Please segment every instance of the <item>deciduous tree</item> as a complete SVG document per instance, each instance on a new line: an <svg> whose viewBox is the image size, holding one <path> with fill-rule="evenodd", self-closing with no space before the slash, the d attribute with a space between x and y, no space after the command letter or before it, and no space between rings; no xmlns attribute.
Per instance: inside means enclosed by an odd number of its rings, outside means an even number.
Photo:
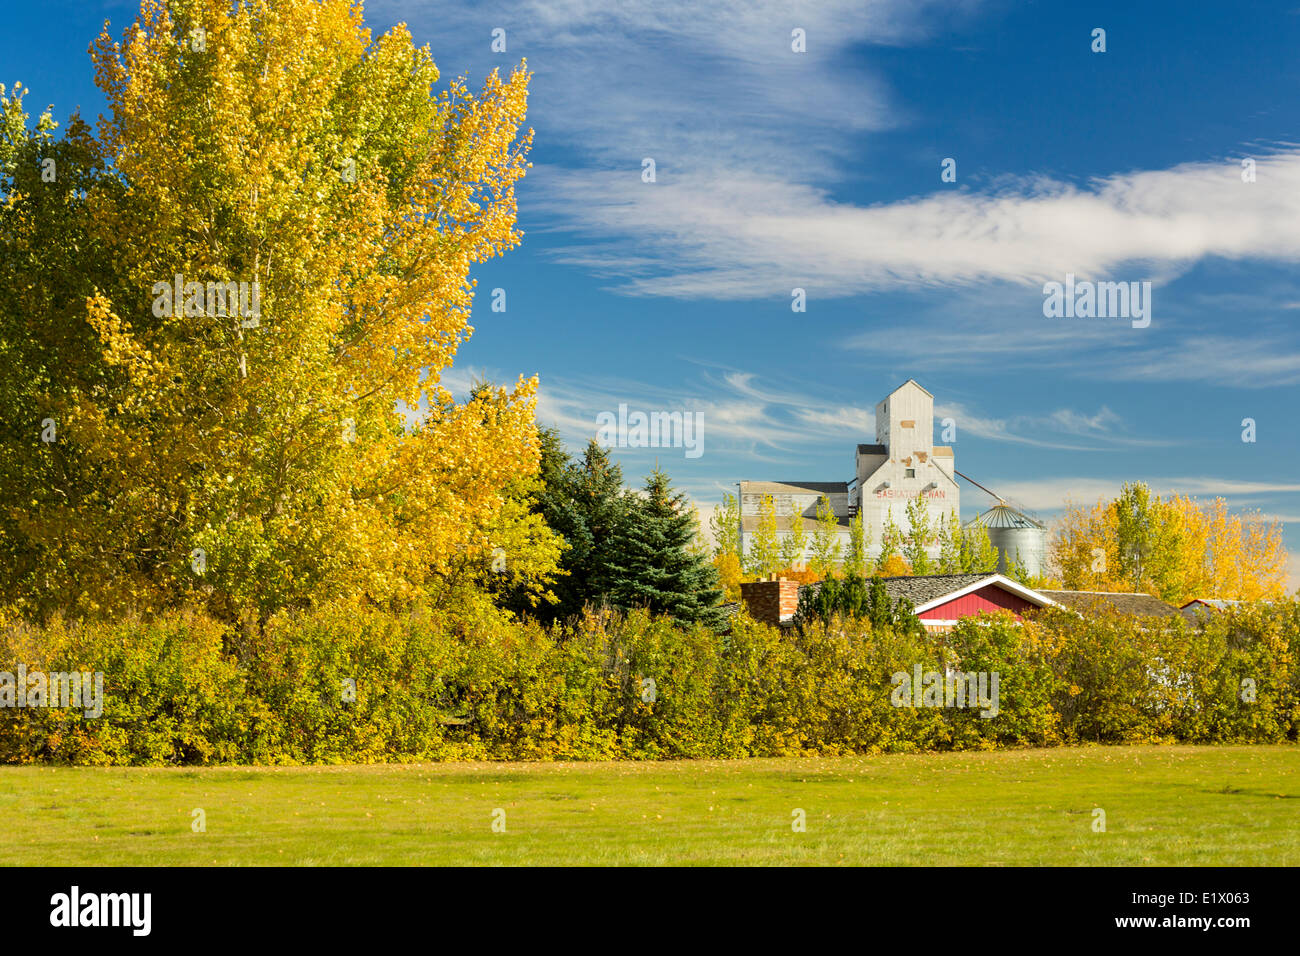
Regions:
<svg viewBox="0 0 1300 956"><path fill-rule="evenodd" d="M769 495L765 495L760 502L760 510L756 531L752 538L748 558L748 570L754 575L765 576L775 573L779 569L781 562L781 553L777 525L774 499Z"/></svg>
<svg viewBox="0 0 1300 956"><path fill-rule="evenodd" d="M416 48L404 25L374 39L350 0L197 0L167 3L144 0L138 20L115 43L106 30L91 52L109 111L96 138L77 119L57 144L38 131L1 151L0 262L0 394L5 432L0 461L0 588L31 611L145 611L196 599L227 619L359 592L378 602L404 600L455 568L467 553L487 553L508 488L537 469L532 380L457 404L439 380L471 330L472 266L517 245L514 185L524 173L532 131L522 131L529 75L522 67L503 80L494 72L476 95L459 79L433 94L439 75L427 48ZM48 149L62 159L56 182L41 182L35 159ZM8 101L2 122L12 133L22 108ZM250 292L236 305L222 290L242 281ZM400 408L426 410L409 423Z"/></svg>
<svg viewBox="0 0 1300 956"><path fill-rule="evenodd" d="M1052 561L1066 588L1124 591L1146 591L1178 605L1198 596L1237 600L1274 599L1284 594L1287 556L1282 540L1280 523L1256 513L1232 514L1223 498L1203 502L1180 494L1164 499L1140 484L1128 484L1116 499L1099 501L1093 506L1071 505L1056 523L1050 549Z"/></svg>
<svg viewBox="0 0 1300 956"><path fill-rule="evenodd" d="M881 544L876 563L877 573L887 577L900 573L893 569L898 565L893 559L902 561L901 550L904 544L904 537L903 533L894 520L892 514L887 513L881 533Z"/></svg>
<svg viewBox="0 0 1300 956"><path fill-rule="evenodd" d="M939 524L938 535L939 546L938 573L945 574L962 573L962 538L963 532L957 512L952 510Z"/></svg>
<svg viewBox="0 0 1300 956"><path fill-rule="evenodd" d="M742 563L740 559L740 541L741 517L737 495L724 494L721 505L715 505L710 520L710 529L713 540L713 554L712 561L726 600L740 600L740 585L743 575Z"/></svg>
<svg viewBox="0 0 1300 956"><path fill-rule="evenodd" d="M865 574L867 561L866 556L866 549L862 513L860 509L850 519L849 532L849 543L843 566L844 573L847 578L860 578Z"/></svg>
<svg viewBox="0 0 1300 956"><path fill-rule="evenodd" d="M781 563L785 569L798 569L804 564L807 547L807 537L804 527L802 510L796 502L792 500L789 513L790 530L781 543Z"/></svg>
<svg viewBox="0 0 1300 956"><path fill-rule="evenodd" d="M828 497L824 495L819 498L816 508L816 527L813 534L813 550L811 568L821 579L831 575L839 561L841 547L838 521Z"/></svg>
<svg viewBox="0 0 1300 956"><path fill-rule="evenodd" d="M1000 561L1000 556L996 547L991 543L986 526L974 524L961 529L961 546L960 551L961 569L963 573L992 573L997 571Z"/></svg>
<svg viewBox="0 0 1300 956"><path fill-rule="evenodd" d="M915 574L922 575L932 573L932 562L928 550L936 540L927 501L921 494L907 501L905 508L909 529L904 538L903 553Z"/></svg>

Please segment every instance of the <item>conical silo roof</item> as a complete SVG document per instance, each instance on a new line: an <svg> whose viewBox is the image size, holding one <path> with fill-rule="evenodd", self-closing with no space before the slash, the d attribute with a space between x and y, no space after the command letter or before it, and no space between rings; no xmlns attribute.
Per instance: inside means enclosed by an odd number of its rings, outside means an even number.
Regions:
<svg viewBox="0 0 1300 956"><path fill-rule="evenodd" d="M1035 519L1005 504L1001 503L978 515L965 525L969 527L978 526L989 528L1021 529L1045 529L1044 525Z"/></svg>

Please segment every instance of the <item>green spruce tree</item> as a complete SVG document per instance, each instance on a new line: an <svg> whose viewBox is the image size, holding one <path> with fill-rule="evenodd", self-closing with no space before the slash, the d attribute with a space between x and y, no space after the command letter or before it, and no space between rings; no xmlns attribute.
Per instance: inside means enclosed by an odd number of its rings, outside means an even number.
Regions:
<svg viewBox="0 0 1300 956"><path fill-rule="evenodd" d="M537 615L544 620L561 619L581 612L588 603L598 606L606 602L612 585L611 559L629 507L620 467L610 461L607 451L593 440L588 445L581 460L573 463L564 452L555 431L543 431L541 473L545 486L539 498L538 508L549 527L564 537L567 547L560 561L561 573L551 588L557 599L551 606L538 608Z"/></svg>
<svg viewBox="0 0 1300 956"><path fill-rule="evenodd" d="M681 624L700 622L710 626L719 626L723 620L719 604L722 594L714 567L699 553L690 547L696 532L696 519L683 494L672 489L669 477L658 469L647 478L643 496L628 509L609 564L611 602L623 608L644 607L655 613L668 615Z"/></svg>

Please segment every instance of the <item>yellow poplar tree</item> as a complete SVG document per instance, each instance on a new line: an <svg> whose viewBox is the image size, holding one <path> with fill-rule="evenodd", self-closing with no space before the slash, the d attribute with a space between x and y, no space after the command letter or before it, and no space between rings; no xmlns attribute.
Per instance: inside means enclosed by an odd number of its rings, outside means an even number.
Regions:
<svg viewBox="0 0 1300 956"><path fill-rule="evenodd" d="M827 496L823 495L819 498L816 508L816 526L813 533L813 540L811 569L817 579L823 579L831 576L839 562L841 549L838 520Z"/></svg>
<svg viewBox="0 0 1300 956"><path fill-rule="evenodd" d="M753 536L749 556L750 572L762 576L769 575L779 570L781 559L781 544L777 527L775 502L771 495L765 495L761 500L756 532Z"/></svg>
<svg viewBox="0 0 1300 956"><path fill-rule="evenodd" d="M59 183L58 229L82 254L76 279L37 266L5 285L4 350L28 361L18 433L24 448L0 461L5 504L0 539L6 595L32 610L149 611L196 598L230 620L357 592L379 603L408 599L459 562L492 551L505 489L537 470L533 379L482 391L459 405L439 381L471 329L472 266L518 244L514 187L525 171L532 130L523 131L529 73L521 66L505 79L493 72L477 95L456 79L437 95L438 69L401 24L376 40L363 25L360 5L344 0L147 0L118 43L104 30L91 53L109 109L94 140L77 128L74 144L89 154L78 175L97 170L76 192ZM4 254L28 254L53 215L47 196L34 186L9 189ZM57 423L57 440L40 441L46 420Z"/></svg>
<svg viewBox="0 0 1300 956"><path fill-rule="evenodd" d="M1147 502L1148 529L1140 564L1124 551L1132 549L1121 523L1120 499L1099 501L1093 506L1070 505L1057 521L1050 548L1051 558L1066 588L1109 591L1146 591L1178 605L1198 596L1236 600L1281 598L1285 589L1287 553L1283 545L1280 523L1256 513L1233 515L1221 497L1207 502L1176 494L1167 499L1152 496Z"/></svg>
<svg viewBox="0 0 1300 956"><path fill-rule="evenodd" d="M724 599L730 601L739 600L743 570L739 550L739 543L741 515L737 496L724 493L722 505L715 505L710 518L710 532L713 542L712 564L718 573L719 584L724 592Z"/></svg>
<svg viewBox="0 0 1300 956"><path fill-rule="evenodd" d="M867 563L865 533L861 508L852 517L849 524L849 543L843 566L843 570L846 577L860 577L865 575L867 570Z"/></svg>
<svg viewBox="0 0 1300 956"><path fill-rule="evenodd" d="M881 543L875 566L876 573L883 576L898 576L911 573L911 567L900 553L905 543L904 534L895 521L891 512L887 513L881 533Z"/></svg>
<svg viewBox="0 0 1300 956"><path fill-rule="evenodd" d="M790 524L790 531L781 542L781 563L784 569L795 570L803 569L805 553L807 549L807 537L802 510L796 501L792 499L789 518Z"/></svg>

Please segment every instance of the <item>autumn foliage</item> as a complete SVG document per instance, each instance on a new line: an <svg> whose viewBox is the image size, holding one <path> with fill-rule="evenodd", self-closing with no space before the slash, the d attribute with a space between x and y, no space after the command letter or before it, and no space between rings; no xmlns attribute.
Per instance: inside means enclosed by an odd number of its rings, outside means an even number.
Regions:
<svg viewBox="0 0 1300 956"><path fill-rule="evenodd" d="M250 641L245 667L223 652L229 631L205 616L169 611L152 619L0 628L0 669L103 671L103 714L91 720L75 709L25 706L0 723L0 762L93 764L338 763L428 759L587 760L821 755L1135 742L1294 743L1300 730L1300 602L1243 605L1207 618L1200 627L1184 621L1046 610L1023 624L1004 614L965 619L945 635L836 615L787 633L738 615L725 642L704 624L681 626L646 611L589 613L554 627L435 605L397 614L356 601L275 615ZM1000 674L997 717L985 720L975 708L896 706L897 674L955 669Z"/></svg>
<svg viewBox="0 0 1300 956"><path fill-rule="evenodd" d="M1050 555L1067 589L1150 593L1179 605L1197 596L1235 600L1276 599L1285 591L1287 553L1283 547L1280 523L1255 513L1232 514L1221 497L1205 502L1178 494L1165 499L1151 494L1144 485L1131 484L1114 500L1069 507L1056 524Z"/></svg>
<svg viewBox="0 0 1300 956"><path fill-rule="evenodd" d="M439 71L402 25L374 39L349 0L146 2L116 43L106 29L91 51L109 111L95 131L75 117L60 139L49 116L29 130L20 92L0 101L0 287L0 598L26 614L151 612L196 603L223 619L266 618L279 609L358 593L377 603L406 600L462 562L492 551L505 493L538 469L533 379L458 404L439 381L471 329L472 267L518 244L514 186L525 172L532 131L523 129L529 75L522 66L504 80L494 72L477 94L456 79L435 95ZM260 292L260 316L213 310L208 283L254 282ZM42 177L44 158L56 159L57 178ZM161 301L177 281L184 301Z"/></svg>

